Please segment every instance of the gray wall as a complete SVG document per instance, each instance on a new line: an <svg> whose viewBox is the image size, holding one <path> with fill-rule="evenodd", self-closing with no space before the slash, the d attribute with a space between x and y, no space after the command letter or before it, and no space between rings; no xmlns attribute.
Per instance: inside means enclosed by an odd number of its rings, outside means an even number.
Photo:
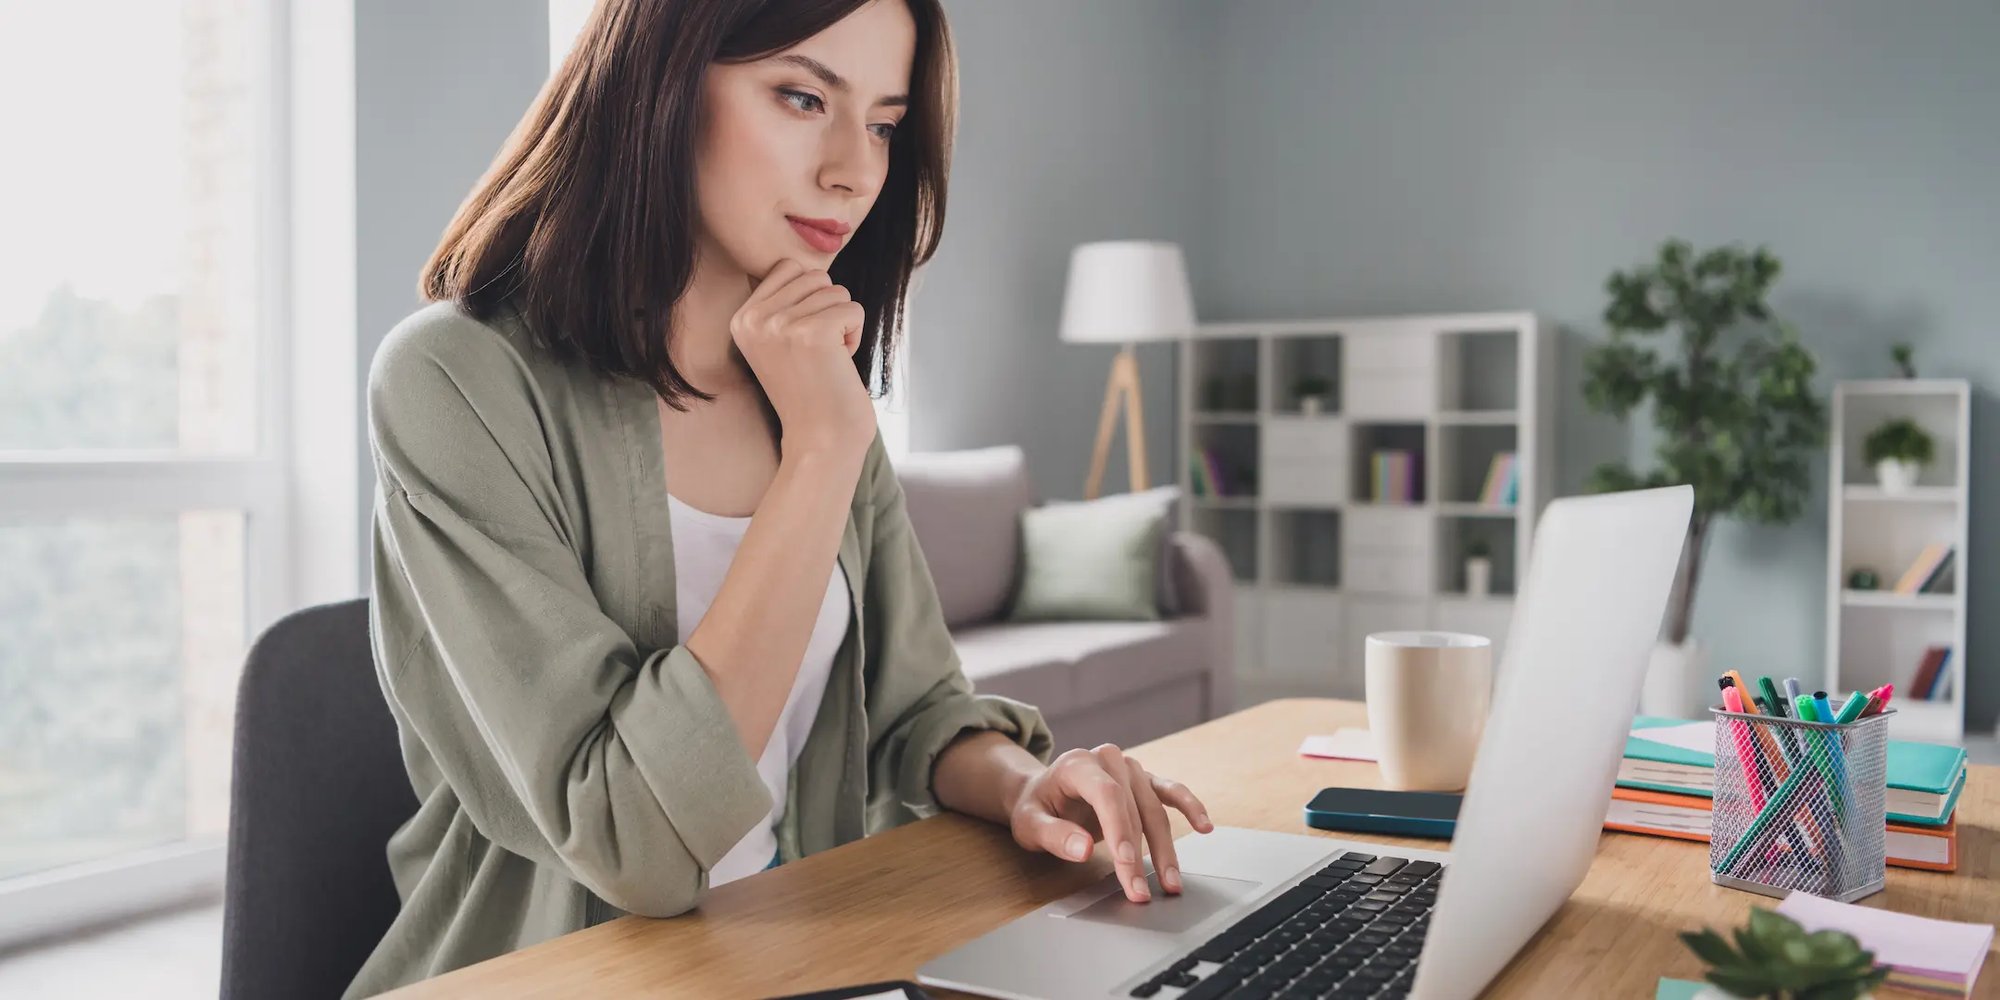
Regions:
<svg viewBox="0 0 2000 1000"><path fill-rule="evenodd" d="M1077 243L1114 238L1173 239L1188 248L1190 270L1199 275L1214 200L1207 176L1213 40L1218 8L1202 0L945 0L959 53L961 110L943 242L913 297L909 345L911 444L917 450L1017 442L1025 447L1034 481L1043 497L1078 497L1082 491L1113 346L1062 344L1057 335L1068 254ZM1155 484L1174 481L1174 350L1169 344L1140 347L1150 476ZM1105 479L1107 492L1124 490L1127 475L1122 425Z"/></svg>
<svg viewBox="0 0 2000 1000"><path fill-rule="evenodd" d="M359 389L364 393L360 442L361 581L371 579L367 531L376 488L365 428L365 375L376 348L390 328L419 306L417 275L452 216L548 76L548 0L431 0L418 4L389 0L355 0L357 302Z"/></svg>
<svg viewBox="0 0 2000 1000"><path fill-rule="evenodd" d="M1609 270L1645 259L1663 237L1768 243L1787 266L1773 302L1802 332L1829 379L1887 374L1887 342L1913 338L1924 374L1969 377L1976 387L1973 434L1985 459L1973 476L1970 725L1989 729L2000 706L2000 568L2000 409L1993 393L2000 388L2000 138L2000 8L1989 2L1886 4L1856 0L1684 0L1664 5L1521 0L1504 5L1429 2L1331 3L1238 0L1218 25L1219 73L1212 118L1172 117L1209 138L1213 172L1200 194L1218 205L1199 305L1205 318L1533 308L1564 326L1558 485L1574 492L1597 459L1638 448L1639 437L1583 411L1577 385L1580 348L1601 334L1602 283ZM1713 539L1694 626L1724 667L1805 676L1822 662L1826 557L1823 461L1813 504L1804 520L1782 529L1729 525ZM1022 437L1048 441L1062 432L1050 419ZM961 242L993 239L959 228Z"/></svg>

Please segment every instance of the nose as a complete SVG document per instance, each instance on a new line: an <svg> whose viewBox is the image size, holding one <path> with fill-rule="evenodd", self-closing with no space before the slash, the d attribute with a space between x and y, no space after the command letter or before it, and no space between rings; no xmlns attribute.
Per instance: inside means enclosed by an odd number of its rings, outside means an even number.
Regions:
<svg viewBox="0 0 2000 1000"><path fill-rule="evenodd" d="M880 173L886 166L886 155L878 152L874 145L876 140L864 123L842 123L826 128L823 138L819 182L823 188L854 196L872 197L881 182Z"/></svg>

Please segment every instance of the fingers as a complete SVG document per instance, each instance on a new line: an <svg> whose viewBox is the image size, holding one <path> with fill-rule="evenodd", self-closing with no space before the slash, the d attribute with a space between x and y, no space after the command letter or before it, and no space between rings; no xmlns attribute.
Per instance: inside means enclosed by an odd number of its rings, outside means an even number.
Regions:
<svg viewBox="0 0 2000 1000"><path fill-rule="evenodd" d="M794 306L809 295L834 285L827 271L819 269L800 269L786 268L782 263L778 268L774 268L741 309L772 317Z"/></svg>
<svg viewBox="0 0 2000 1000"><path fill-rule="evenodd" d="M808 270L803 264L793 258L783 258L762 277L750 276L752 291L745 305L759 301Z"/></svg>
<svg viewBox="0 0 2000 1000"><path fill-rule="evenodd" d="M1121 842L1116 849L1121 857L1128 852L1133 856L1134 869L1137 873L1139 891L1142 899L1150 897L1150 888L1145 881L1143 861L1145 846L1142 841L1145 831L1133 790L1129 785L1130 767L1120 748L1106 742L1091 751L1100 759L1105 770L1119 785L1119 801L1125 813L1125 829L1130 840L1129 847Z"/></svg>
<svg viewBox="0 0 2000 1000"><path fill-rule="evenodd" d="M1082 753L1064 764L1059 786L1065 794L1084 800L1093 808L1110 852L1120 883L1125 886L1127 897L1136 902L1147 901L1150 895L1139 860L1137 838L1140 832L1132 808L1130 794L1105 766L1103 760L1094 753Z"/></svg>
<svg viewBox="0 0 2000 1000"><path fill-rule="evenodd" d="M1154 775L1149 775L1151 787L1165 805L1172 806L1186 815L1195 829L1204 834L1213 832L1214 826L1207 813L1205 806L1193 792L1180 782Z"/></svg>
<svg viewBox="0 0 2000 1000"><path fill-rule="evenodd" d="M1024 848L1041 850L1072 861L1085 861L1091 857L1094 839L1088 831L1078 824L1046 812L1038 812L1025 822L1025 829L1015 829L1016 840Z"/></svg>
<svg viewBox="0 0 2000 1000"><path fill-rule="evenodd" d="M1135 759L1127 758L1128 781L1147 841L1154 868L1165 892L1178 895L1182 887L1171 823L1165 808L1153 787L1150 776Z"/></svg>
<svg viewBox="0 0 2000 1000"><path fill-rule="evenodd" d="M782 325L838 305L851 302L851 296L843 286L829 284L812 290L793 304L775 312L773 318Z"/></svg>

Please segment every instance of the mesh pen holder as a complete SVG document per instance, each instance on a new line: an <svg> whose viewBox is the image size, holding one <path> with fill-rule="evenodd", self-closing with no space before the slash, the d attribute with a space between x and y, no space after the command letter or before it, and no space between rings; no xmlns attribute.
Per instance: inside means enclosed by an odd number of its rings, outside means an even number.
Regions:
<svg viewBox="0 0 2000 1000"><path fill-rule="evenodd" d="M1712 707L1715 726L1715 787L1710 848L1712 882L1781 898L1795 890L1845 903L1882 890L1885 876L1886 756L1890 710L1843 725L1738 713Z"/></svg>

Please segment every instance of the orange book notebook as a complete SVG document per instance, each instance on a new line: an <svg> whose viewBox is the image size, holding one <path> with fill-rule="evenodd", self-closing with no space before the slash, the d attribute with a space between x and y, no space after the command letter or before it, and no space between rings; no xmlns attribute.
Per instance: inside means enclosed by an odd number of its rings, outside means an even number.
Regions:
<svg viewBox="0 0 2000 1000"><path fill-rule="evenodd" d="M1706 843L1710 838L1712 800L1703 797L1674 795L1638 789L1616 788L1604 826L1608 830L1681 839ZM1955 873L1958 866L1958 839L1954 817L1941 827L1920 827L1888 822L1885 846L1888 864L1900 867Z"/></svg>

